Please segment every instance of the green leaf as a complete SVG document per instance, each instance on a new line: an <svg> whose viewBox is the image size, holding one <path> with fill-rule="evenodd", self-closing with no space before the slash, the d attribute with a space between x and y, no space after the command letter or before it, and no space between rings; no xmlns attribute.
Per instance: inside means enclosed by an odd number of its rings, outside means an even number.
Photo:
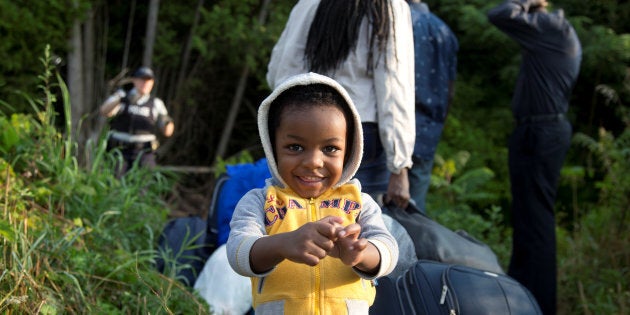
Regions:
<svg viewBox="0 0 630 315"><path fill-rule="evenodd" d="M0 130L2 130L0 141L0 149L5 152L10 150L18 143L19 137L18 133L5 117L0 117Z"/></svg>
<svg viewBox="0 0 630 315"><path fill-rule="evenodd" d="M1 236L6 239L10 242L14 242L15 240L15 232L13 228L9 222L3 219L1 220L0 221L0 236Z"/></svg>

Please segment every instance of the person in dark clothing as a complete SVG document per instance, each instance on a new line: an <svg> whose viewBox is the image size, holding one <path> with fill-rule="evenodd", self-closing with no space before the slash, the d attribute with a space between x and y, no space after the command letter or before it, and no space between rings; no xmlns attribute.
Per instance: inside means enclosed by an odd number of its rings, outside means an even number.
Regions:
<svg viewBox="0 0 630 315"><path fill-rule="evenodd" d="M415 64L415 105L416 139L413 154L413 165L409 173L409 181L410 195L419 210L426 212L425 200L429 188L434 157L442 132L454 92L453 87L456 76L457 62L458 41L455 35L446 23L430 11L428 5L418 0L407 0L410 7L413 29Z"/></svg>
<svg viewBox="0 0 630 315"><path fill-rule="evenodd" d="M108 150L119 149L123 158L122 164L117 169L117 176L122 175L127 172L135 160L139 158L139 166L152 167L156 165L154 152L157 146L157 137L158 133L170 138L174 130L174 125L172 120L168 115L165 105L161 99L150 95L154 84L154 73L149 67L140 67L132 75L133 88L128 91L120 89L106 99L100 108L100 114L111 119L109 123L111 129L108 136Z"/></svg>
<svg viewBox="0 0 630 315"><path fill-rule="evenodd" d="M531 291L539 303L544 314L556 314L557 271L554 205L561 168L570 144L572 127L566 116L568 109L570 96L579 73L582 54L581 44L574 29L561 11L547 12L547 0L508 0L487 12L489 21L521 46L522 62L512 100L512 112L517 124L509 140L509 165L512 199L513 248L508 273Z"/></svg>

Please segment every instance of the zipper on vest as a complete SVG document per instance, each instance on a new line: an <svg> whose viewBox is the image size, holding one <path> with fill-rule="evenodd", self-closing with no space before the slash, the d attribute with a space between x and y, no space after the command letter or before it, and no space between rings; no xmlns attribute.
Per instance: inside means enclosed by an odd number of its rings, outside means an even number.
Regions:
<svg viewBox="0 0 630 315"><path fill-rule="evenodd" d="M319 264L313 267L314 277L313 281L314 291L313 295L314 299L313 303L314 305L314 314L321 314L322 293L321 286L321 260ZM310 197L307 202L309 209L310 217L310 221L314 222L318 220L317 210L315 206L315 199Z"/></svg>
<svg viewBox="0 0 630 315"><path fill-rule="evenodd" d="M260 279L259 277L258 288L258 294L262 294L262 289L263 291L264 284L266 277L261 277Z"/></svg>

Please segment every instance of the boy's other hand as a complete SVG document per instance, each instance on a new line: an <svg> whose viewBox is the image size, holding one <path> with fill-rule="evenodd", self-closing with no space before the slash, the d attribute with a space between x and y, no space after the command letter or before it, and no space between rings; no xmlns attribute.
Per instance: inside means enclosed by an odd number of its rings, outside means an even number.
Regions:
<svg viewBox="0 0 630 315"><path fill-rule="evenodd" d="M361 225L354 223L340 230L337 234L337 240L335 243L335 248L329 252L330 257L339 258L345 265L353 266L360 262L361 263L363 250L367 247L368 243L367 239L358 239L361 232Z"/></svg>
<svg viewBox="0 0 630 315"><path fill-rule="evenodd" d="M287 233L287 236L284 248L284 257L294 262L308 264L306 265L314 266L318 264L320 260L327 256L328 252L334 248L338 232L341 228L342 219L338 217L328 216L318 221L306 223L295 231Z"/></svg>

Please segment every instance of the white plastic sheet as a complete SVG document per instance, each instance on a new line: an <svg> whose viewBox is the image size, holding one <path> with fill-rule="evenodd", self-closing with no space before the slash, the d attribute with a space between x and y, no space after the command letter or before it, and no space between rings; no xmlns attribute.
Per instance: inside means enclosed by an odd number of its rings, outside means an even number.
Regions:
<svg viewBox="0 0 630 315"><path fill-rule="evenodd" d="M213 314L232 315L239 315L248 313L252 304L251 287L251 283L249 278L242 276L233 271L229 264L226 253L226 246L222 245L216 249L207 261L197 279L194 285L194 287L207 302L210 306Z"/></svg>

